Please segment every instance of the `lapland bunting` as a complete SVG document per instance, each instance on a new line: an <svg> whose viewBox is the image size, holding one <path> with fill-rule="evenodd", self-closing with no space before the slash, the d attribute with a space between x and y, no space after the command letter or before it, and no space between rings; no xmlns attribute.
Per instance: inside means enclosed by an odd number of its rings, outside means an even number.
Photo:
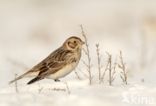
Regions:
<svg viewBox="0 0 156 106"><path fill-rule="evenodd" d="M74 70L78 64L81 57L82 46L84 43L79 37L73 36L69 38L63 43L64 44L49 55L49 56L42 61L36 65L31 69L25 73L20 76L9 82L10 84L24 77L33 76L35 75L36 77L28 82L27 84L31 84L37 81L41 80L45 78L49 78L55 80L55 81L59 81L59 78L61 78L65 76Z"/></svg>

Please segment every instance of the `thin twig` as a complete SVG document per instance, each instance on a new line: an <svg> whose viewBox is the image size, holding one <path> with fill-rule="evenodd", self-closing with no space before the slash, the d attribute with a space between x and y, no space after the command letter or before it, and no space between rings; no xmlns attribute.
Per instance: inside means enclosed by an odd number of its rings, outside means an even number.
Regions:
<svg viewBox="0 0 156 106"><path fill-rule="evenodd" d="M109 65L108 69L109 71L109 84L111 87L112 83L112 54L111 56L108 52L107 54L108 56L108 61Z"/></svg>
<svg viewBox="0 0 156 106"><path fill-rule="evenodd" d="M87 67L88 72L89 76L89 82L90 86L92 83L92 79L91 66L91 59L90 54L88 41L85 33L82 25L80 25L82 36L84 37L85 41L86 51L84 48L83 50L86 55L88 60L87 63L87 64L84 62Z"/></svg>
<svg viewBox="0 0 156 106"><path fill-rule="evenodd" d="M117 60L115 58L114 66L113 67L112 78L111 77L112 81L112 83L115 79L116 70L117 64Z"/></svg>
<svg viewBox="0 0 156 106"><path fill-rule="evenodd" d="M77 72L75 71L74 71L76 76L80 81L81 79Z"/></svg>
<svg viewBox="0 0 156 106"><path fill-rule="evenodd" d="M67 83L66 81L65 83L68 94L71 94L71 92Z"/></svg>
<svg viewBox="0 0 156 106"><path fill-rule="evenodd" d="M109 63L109 58L108 60L106 66L101 78L101 82L104 82L104 78L106 73L108 69Z"/></svg>
<svg viewBox="0 0 156 106"><path fill-rule="evenodd" d="M97 56L98 66L99 78L99 84L101 81L101 64L100 53L99 44L96 44L96 48Z"/></svg>
<svg viewBox="0 0 156 106"><path fill-rule="evenodd" d="M108 69L109 73L109 81L108 79L109 82L110 87L115 79L116 67L117 64L115 60L114 64L113 66L112 55L107 52L106 53L108 56L108 64L107 62L108 66L105 68Z"/></svg>
<svg viewBox="0 0 156 106"><path fill-rule="evenodd" d="M120 77L125 84L127 85L128 84L127 80L127 76L128 72L126 69L125 64L123 60L122 51L120 51L120 57L119 55L120 60L120 64L118 64L118 67L122 70L121 73Z"/></svg>

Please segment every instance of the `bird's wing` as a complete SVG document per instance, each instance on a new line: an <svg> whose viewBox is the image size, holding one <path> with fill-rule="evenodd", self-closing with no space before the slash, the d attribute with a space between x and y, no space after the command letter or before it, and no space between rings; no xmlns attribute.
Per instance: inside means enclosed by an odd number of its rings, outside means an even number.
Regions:
<svg viewBox="0 0 156 106"><path fill-rule="evenodd" d="M46 65L42 66L40 70L39 76L43 76L43 77L48 75L51 74L52 74L63 68L65 65L66 67L67 62L65 61L49 61L51 62L47 62Z"/></svg>
<svg viewBox="0 0 156 106"><path fill-rule="evenodd" d="M69 55L73 54L67 51L62 51L62 53L57 53L56 55L54 54L52 55L48 58L43 61L35 67L34 66L34 70L39 70L39 73L37 77L28 82L28 84L30 84L42 79L43 79L49 75L55 73L61 69L68 64L70 63L68 63L69 61L67 60L70 60L71 56Z"/></svg>
<svg viewBox="0 0 156 106"><path fill-rule="evenodd" d="M60 49L58 49L52 53L46 58L38 64L31 69L30 71L34 72L39 71L39 75L44 72L49 72L49 69L51 74L54 73L59 70L66 65L69 59L70 57L71 59L72 52L68 50L63 50L59 48Z"/></svg>
<svg viewBox="0 0 156 106"><path fill-rule="evenodd" d="M52 61L52 62L44 64L41 68L40 66L40 71L37 77L36 77L28 82L27 84L31 84L37 81L44 79L45 77L58 71L61 69L67 64L66 61L60 61L62 62L58 61Z"/></svg>

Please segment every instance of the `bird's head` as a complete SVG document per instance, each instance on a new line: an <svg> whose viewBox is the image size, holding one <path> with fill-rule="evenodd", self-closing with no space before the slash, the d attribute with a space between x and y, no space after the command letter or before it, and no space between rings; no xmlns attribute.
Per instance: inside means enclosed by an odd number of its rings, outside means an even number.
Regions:
<svg viewBox="0 0 156 106"><path fill-rule="evenodd" d="M73 36L69 38L64 42L63 47L64 47L69 50L79 50L77 49L81 50L82 49L82 45L86 43L79 38L80 37Z"/></svg>

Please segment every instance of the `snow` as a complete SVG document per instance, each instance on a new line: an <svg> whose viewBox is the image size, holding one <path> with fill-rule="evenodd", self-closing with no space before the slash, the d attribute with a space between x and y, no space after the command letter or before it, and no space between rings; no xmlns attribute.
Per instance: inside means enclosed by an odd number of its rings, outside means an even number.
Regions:
<svg viewBox="0 0 156 106"><path fill-rule="evenodd" d="M68 106L117 106L156 106L156 85L155 80L156 70L156 59L155 55L156 49L156 19L155 21L156 13L155 0L121 0L117 1L113 0L79 0L75 1L71 0L63 0L59 1L47 0L16 0L16 2L12 2L9 0L1 0L0 3L0 106ZM89 44L91 57L93 80L93 84L89 86L89 81L83 73L87 74L86 67L81 60L76 72L80 75L80 81L76 76L74 72L61 80L61 82L55 82L49 79L46 79L31 85L25 85L32 78L25 78L19 81L18 82L18 93L16 93L14 84L8 86L8 82L14 78L15 73L19 75L26 71L42 60L54 50L60 46L70 35L76 35L82 38L79 25L83 23L84 30L87 36ZM99 42L102 63L105 67L107 60L107 56L106 51L112 54L113 62L118 55L121 49L123 53L123 58L129 73L128 74L128 85L124 85L120 78L119 71L116 74L116 78L112 86L109 86L108 81L108 77L106 74L104 83L99 84L98 77L97 59L96 52L96 45ZM86 60L84 53L82 59ZM103 67L102 71L104 71Z"/></svg>
<svg viewBox="0 0 156 106"><path fill-rule="evenodd" d="M88 85L88 80L82 80L84 81L78 80L73 80L75 81L61 82L52 82L52 81L48 83L37 83L33 85L25 85L23 84L18 87L19 91L17 94L15 91L14 85L12 85L0 91L0 105L3 106L46 106L52 106L50 105L56 106L60 106L64 105L73 106L71 105L78 106L93 106L97 105L101 106L106 105L111 106L115 106L116 104L122 106L131 106L136 105L138 106L155 105L156 99L155 101L156 95L152 95L156 92L156 87L149 87L138 84L130 84L126 86L118 86L120 85L113 86L109 86L104 84L100 84ZM68 89L67 87L68 84Z"/></svg>

